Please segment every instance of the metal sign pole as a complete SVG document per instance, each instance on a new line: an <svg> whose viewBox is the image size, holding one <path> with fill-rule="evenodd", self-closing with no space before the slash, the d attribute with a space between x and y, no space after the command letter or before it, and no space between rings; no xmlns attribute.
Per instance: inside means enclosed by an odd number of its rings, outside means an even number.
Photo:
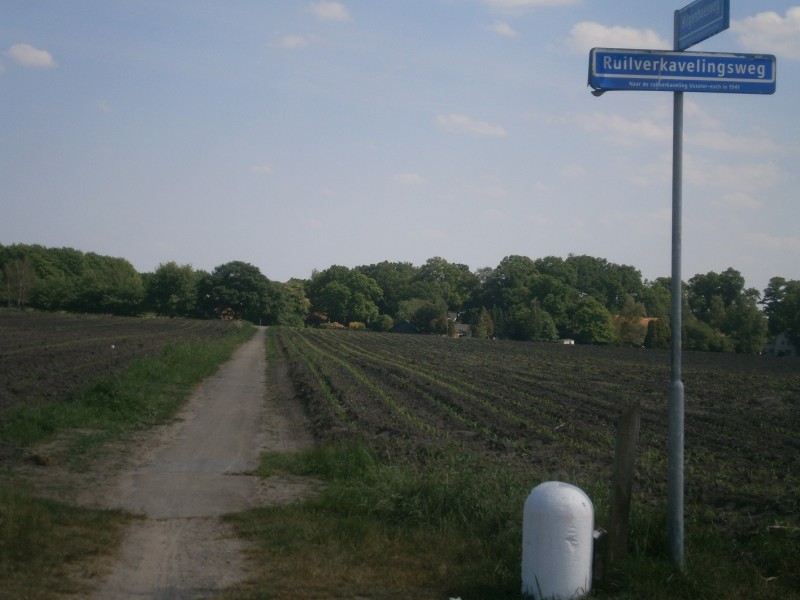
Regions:
<svg viewBox="0 0 800 600"><path fill-rule="evenodd" d="M730 0L696 0L674 13L674 51L600 48L590 50L588 83L595 97L612 90L672 91L674 96L673 123L672 231L671 322L671 372L668 396L667 522L669 547L673 562L680 569L684 568L684 387L682 380L682 285L681 268L682 236L682 163L684 91L729 93L774 94L776 85L776 58L770 55L694 52L684 53L687 48L728 28L730 23Z"/></svg>
<svg viewBox="0 0 800 600"><path fill-rule="evenodd" d="M671 321L671 373L668 398L668 494L667 501L669 546L673 563L682 569L684 565L684 387L681 375L682 363L682 290L681 267L682 217L682 156L683 134L683 92L674 92L673 127L672 226ZM679 11L675 11L675 50L679 50Z"/></svg>

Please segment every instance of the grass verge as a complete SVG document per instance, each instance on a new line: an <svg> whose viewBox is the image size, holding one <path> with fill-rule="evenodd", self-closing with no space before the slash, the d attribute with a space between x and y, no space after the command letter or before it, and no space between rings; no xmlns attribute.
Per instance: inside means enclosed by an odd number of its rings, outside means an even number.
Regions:
<svg viewBox="0 0 800 600"><path fill-rule="evenodd" d="M256 544L253 558L258 576L248 584L228 591L219 597L228 600L323 598L420 599L460 598L487 600L520 598L521 522L523 503L532 486L528 479L456 448L426 453L409 461L376 456L363 443L351 442L316 448L296 455L268 455L263 460L260 475L287 474L312 476L328 483L320 495L293 505L261 508L230 516L240 535ZM633 514L629 561L624 571L613 574L595 594L599 598L632 599L753 599L774 600L800 597L800 572L797 568L800 554L800 535L789 528L755 533L745 539L728 538L702 518L687 518L687 570L678 573L668 560L664 508L637 502ZM597 525L605 525L607 506L605 486L585 486L595 503Z"/></svg>
<svg viewBox="0 0 800 600"><path fill-rule="evenodd" d="M120 542L125 525L134 517L118 511L103 511L78 508L49 500L37 499L0 484L0 598L13 600L56 598L61 594L86 592L80 581L81 576L88 576L93 574L77 572L77 563L90 557L102 555L113 551Z"/></svg>

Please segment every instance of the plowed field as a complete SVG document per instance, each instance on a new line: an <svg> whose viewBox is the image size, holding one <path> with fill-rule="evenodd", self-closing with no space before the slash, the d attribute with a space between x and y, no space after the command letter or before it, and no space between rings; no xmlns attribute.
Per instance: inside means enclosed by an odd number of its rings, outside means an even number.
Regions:
<svg viewBox="0 0 800 600"><path fill-rule="evenodd" d="M232 325L228 322L153 318L139 318L10 311L0 309L0 420L8 409L22 402L33 403L64 401L94 378L112 373L137 358L158 354L167 344L181 341L209 339L225 335Z"/></svg>
<svg viewBox="0 0 800 600"><path fill-rule="evenodd" d="M555 478L580 483L601 481L609 475L613 460L615 425L624 406L637 400L642 405L642 425L636 469L636 491L655 502L665 499L667 398L670 353L656 350L543 344L344 331L273 329L276 345L289 362L294 385L307 402L318 438L359 437L390 451L415 452L422 448L456 443L487 454L511 468L528 470L532 477ZM800 495L800 360L724 354L685 353L683 370L686 390L686 506L727 522L726 515L746 516L752 526L797 520Z"/></svg>

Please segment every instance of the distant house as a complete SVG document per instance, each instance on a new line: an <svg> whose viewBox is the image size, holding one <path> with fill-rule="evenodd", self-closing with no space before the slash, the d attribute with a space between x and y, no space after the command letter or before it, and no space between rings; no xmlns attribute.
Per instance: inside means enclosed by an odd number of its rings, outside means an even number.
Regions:
<svg viewBox="0 0 800 600"><path fill-rule="evenodd" d="M472 329L471 325L462 323L459 322L460 314L452 311L447 311L447 319L453 324L452 333L453 331L453 337L471 337L472 333Z"/></svg>
<svg viewBox="0 0 800 600"><path fill-rule="evenodd" d="M800 354L797 347L792 341L789 330L785 330L777 335L774 339L768 342L764 347L761 354L765 356L790 357L798 357Z"/></svg>

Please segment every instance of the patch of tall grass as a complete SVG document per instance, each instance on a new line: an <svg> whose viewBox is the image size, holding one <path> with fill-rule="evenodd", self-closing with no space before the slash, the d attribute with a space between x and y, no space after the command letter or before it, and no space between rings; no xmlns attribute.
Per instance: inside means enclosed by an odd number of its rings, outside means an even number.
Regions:
<svg viewBox="0 0 800 600"><path fill-rule="evenodd" d="M79 581L81 577L70 577L76 573L78 563L86 558L110 552L117 546L122 536L124 525L133 518L118 511L102 511L72 507L55 501L38 499L15 490L11 486L0 483L0 599L42 599L55 598L62 594L76 594L86 591ZM77 571L77 575L89 576L93 574Z"/></svg>
<svg viewBox="0 0 800 600"><path fill-rule="evenodd" d="M261 477L284 474L302 475L323 479L327 485L319 495L289 506L263 507L229 517L241 535L255 543L256 577L249 585L231 589L220 597L229 599L306 598L458 598L487 600L520 598L521 523L524 500L537 481L456 447L420 453L408 461L376 453L363 443L350 442L323 446L296 454L264 456L260 471ZM623 570L612 574L593 593L600 598L629 599L771 599L800 598L800 536L790 528L755 533L746 539L730 539L706 520L690 514L686 524L687 567L684 573L675 569L668 558L665 508L637 498L633 505L628 559ZM582 483L595 504L597 527L607 526L608 494L605 482Z"/></svg>
<svg viewBox="0 0 800 600"><path fill-rule="evenodd" d="M465 598L510 598L519 593L518 568L521 545L521 508L529 487L519 479L501 470L487 470L473 456L454 447L427 452L410 461L390 461L375 454L363 443L348 442L314 448L298 454L265 456L260 475L284 474L303 475L323 479L327 485L317 496L291 506L259 508L230 517L242 535L258 544L257 561L261 563L260 576L251 589L241 588L226 593L223 598L349 598L362 596L373 598L437 598L461 596Z"/></svg>

